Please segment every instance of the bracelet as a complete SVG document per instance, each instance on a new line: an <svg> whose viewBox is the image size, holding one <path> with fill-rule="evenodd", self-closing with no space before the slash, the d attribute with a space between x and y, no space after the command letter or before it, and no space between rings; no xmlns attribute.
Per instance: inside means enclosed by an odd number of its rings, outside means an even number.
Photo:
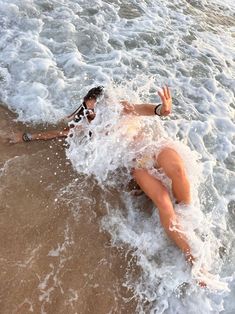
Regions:
<svg viewBox="0 0 235 314"><path fill-rule="evenodd" d="M162 104L158 104L155 108L154 111L155 115L161 116L161 114Z"/></svg>
<svg viewBox="0 0 235 314"><path fill-rule="evenodd" d="M22 138L22 139L24 142L28 142L32 140L32 134L28 133L23 133Z"/></svg>

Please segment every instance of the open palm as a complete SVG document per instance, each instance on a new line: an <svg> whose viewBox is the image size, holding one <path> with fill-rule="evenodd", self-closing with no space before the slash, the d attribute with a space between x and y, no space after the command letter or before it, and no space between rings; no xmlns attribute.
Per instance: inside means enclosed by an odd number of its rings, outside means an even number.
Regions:
<svg viewBox="0 0 235 314"><path fill-rule="evenodd" d="M171 113L172 107L172 100L170 90L168 86L162 88L162 91L159 91L158 94L160 97L162 102L161 115L167 115Z"/></svg>

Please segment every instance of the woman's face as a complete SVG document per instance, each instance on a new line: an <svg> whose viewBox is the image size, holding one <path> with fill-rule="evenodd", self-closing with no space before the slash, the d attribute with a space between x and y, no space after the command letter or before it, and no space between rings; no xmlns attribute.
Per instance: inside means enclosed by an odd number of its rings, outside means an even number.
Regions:
<svg viewBox="0 0 235 314"><path fill-rule="evenodd" d="M88 109L94 109L95 108L96 100L94 99L90 99L86 101L87 110Z"/></svg>

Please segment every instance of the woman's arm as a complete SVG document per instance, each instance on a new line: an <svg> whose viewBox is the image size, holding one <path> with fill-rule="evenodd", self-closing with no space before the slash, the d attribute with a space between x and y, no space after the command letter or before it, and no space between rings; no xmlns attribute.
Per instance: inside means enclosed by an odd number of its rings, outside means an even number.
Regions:
<svg viewBox="0 0 235 314"><path fill-rule="evenodd" d="M170 87L163 87L162 91L159 91L158 94L162 100L162 104L158 105L152 104L130 104L129 102L125 101L121 101L122 106L123 104L123 109L124 113L128 114L131 113L137 115L149 116L153 115L166 116L170 114L172 109L172 101L171 94L169 88Z"/></svg>
<svg viewBox="0 0 235 314"><path fill-rule="evenodd" d="M7 138L7 142L11 143L12 144L17 143L28 142L38 140L45 140L43 141L59 138L63 138L67 137L70 129L71 128L75 127L74 123L69 125L70 126L61 129L38 132L30 133L31 132L17 133L11 135ZM80 112L82 106L79 106L71 115L67 116L60 121L67 122L67 123L73 120L75 120L75 122L77 122L75 119L77 112L79 115L79 110ZM76 119L81 119L80 115L78 118ZM76 128L78 127L76 124Z"/></svg>
<svg viewBox="0 0 235 314"><path fill-rule="evenodd" d="M11 144L26 142L34 141L39 140L49 140L57 138L66 138L69 132L69 127L68 127L61 130L53 130L35 133L31 133L27 132L23 133L16 133L9 136L8 141Z"/></svg>
<svg viewBox="0 0 235 314"><path fill-rule="evenodd" d="M68 127L61 130L53 130L36 133L24 133L22 136L23 141L27 142L27 137L29 137L29 141L34 140L48 140L56 138L62 138L67 137L67 136L69 132L69 128Z"/></svg>

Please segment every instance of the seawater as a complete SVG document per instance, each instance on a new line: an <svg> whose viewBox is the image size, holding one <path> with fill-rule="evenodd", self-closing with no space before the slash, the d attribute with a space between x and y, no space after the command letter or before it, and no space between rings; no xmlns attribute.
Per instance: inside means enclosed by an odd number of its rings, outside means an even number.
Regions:
<svg viewBox="0 0 235 314"><path fill-rule="evenodd" d="M97 118L89 125L84 124L85 132L78 131L70 140L67 155L76 170L88 178L93 177L104 190L103 203L107 211L100 223L100 229L109 232L113 247L123 248L130 253L135 261L126 268L125 285L137 302L136 313L233 313L235 309L234 299L235 293L234 265L235 261L234 242L235 196L234 127L235 59L234 39L235 23L235 6L233 1L141 1L60 1L44 0L13 1L0 1L0 98L7 106L18 114L18 120L27 123L56 123L76 108L87 91L93 86L105 85L105 94L97 106ZM131 177L129 171L135 156L142 148L132 144L136 128L144 132L146 149L162 138L174 142L174 146L184 159L192 186L193 202L190 207L176 206L198 262L191 268L187 266L180 251L168 240L160 224L157 212L144 196L134 197L123 188ZM156 91L166 84L170 86L173 98L173 113L169 117L161 119L157 117L137 119L133 128L121 120L119 100L124 99L134 102L159 102ZM214 275L208 278L208 289L203 290L196 284L202 266ZM112 202L108 196L114 188L120 198L118 202ZM80 183L81 190L88 187L86 181ZM79 204L74 204L72 211L79 212ZM143 209L147 207L153 211L146 213ZM87 135L91 129L92 138Z"/></svg>

